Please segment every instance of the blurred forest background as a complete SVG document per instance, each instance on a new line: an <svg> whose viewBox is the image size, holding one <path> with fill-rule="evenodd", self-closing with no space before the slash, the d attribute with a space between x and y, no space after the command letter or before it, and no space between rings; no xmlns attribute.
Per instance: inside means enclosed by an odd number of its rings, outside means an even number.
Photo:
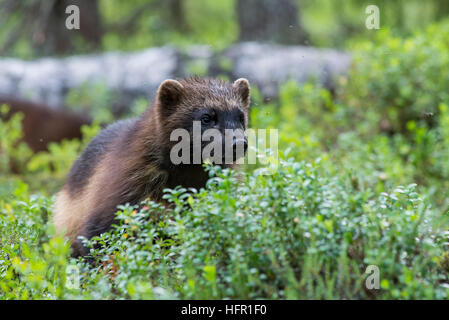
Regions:
<svg viewBox="0 0 449 320"><path fill-rule="evenodd" d="M33 0L18 1L10 0L1 0L0 5L0 55L11 56L29 59L49 55L67 55L114 50L135 50L164 45L184 46L194 44L207 44L216 49L223 49L235 42L244 41L270 41L283 44L295 45L302 44L321 47L346 48L349 42L355 39L370 37L374 33L364 27L366 16L363 11L371 2L360 0L334 1L330 0L226 0L222 1L204 0L135 0L131 1L105 0L51 0L47 1ZM380 0L375 2L380 8L380 20L383 28L388 27L397 35L405 36L432 23L445 18L449 12L449 3L444 0L430 0L425 2L417 0ZM54 26L63 25L66 18L65 9L70 4L78 5L81 13L81 29L76 32Z"/></svg>
<svg viewBox="0 0 449 320"><path fill-rule="evenodd" d="M0 0L0 93L0 146L0 299L165 299L229 299L449 299L449 2L445 0L371 1L349 0L126 0ZM279 160L272 157L267 149L267 165L244 165L245 179L239 184L232 172L209 168L214 179L206 189L194 192L180 188L167 191L166 198L174 207L166 210L148 200L143 207L123 206L116 212L120 224L108 233L88 241L94 265L70 258L69 245L55 233L50 222L53 197L62 184L71 165L93 136L115 119L139 115L150 104L148 93L166 77L195 74L231 80L247 75L252 85L251 128L279 129ZM69 30L64 27L66 17L65 8L73 3L80 7L81 30ZM118 113L113 104L119 99L112 85L123 80L132 96ZM373 3L380 8L380 30L365 28L366 8ZM381 275L377 290L365 286L367 265L378 265ZM75 265L79 270L81 288L67 287L66 267ZM94 73L108 75L105 83L77 82L70 79L85 79ZM51 106L44 106L50 95L64 99ZM193 63L203 59L214 62L209 66ZM26 106L21 99L35 96L43 98L39 101L29 98ZM112 62L127 61L118 70ZM309 76L316 70L327 76ZM122 55L108 54L117 51L131 53ZM189 66L178 72L179 63Z"/></svg>

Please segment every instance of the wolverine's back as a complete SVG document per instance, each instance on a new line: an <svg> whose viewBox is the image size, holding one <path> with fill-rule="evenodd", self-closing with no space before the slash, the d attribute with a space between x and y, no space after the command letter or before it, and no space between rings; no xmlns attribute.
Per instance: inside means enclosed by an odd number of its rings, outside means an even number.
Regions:
<svg viewBox="0 0 449 320"><path fill-rule="evenodd" d="M100 199L96 199L98 187L98 180L103 174L100 164L108 153L112 151L114 142L129 131L137 121L137 119L119 121L109 126L100 132L88 145L81 155L76 161L69 172L67 182L61 191L57 195L55 204L53 221L57 230L65 232L69 239L73 240L80 231L85 222L88 213L94 209Z"/></svg>

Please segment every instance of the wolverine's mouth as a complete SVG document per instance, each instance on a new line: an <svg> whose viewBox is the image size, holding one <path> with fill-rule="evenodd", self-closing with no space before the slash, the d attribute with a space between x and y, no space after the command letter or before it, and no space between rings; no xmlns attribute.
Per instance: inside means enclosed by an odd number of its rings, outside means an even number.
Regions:
<svg viewBox="0 0 449 320"><path fill-rule="evenodd" d="M215 155L215 151L216 150L212 149L208 158L212 163L219 164L230 164L234 163L245 156L248 148L248 143L246 138L240 138L238 139L234 139L233 143L231 148L227 148L223 144L221 155Z"/></svg>

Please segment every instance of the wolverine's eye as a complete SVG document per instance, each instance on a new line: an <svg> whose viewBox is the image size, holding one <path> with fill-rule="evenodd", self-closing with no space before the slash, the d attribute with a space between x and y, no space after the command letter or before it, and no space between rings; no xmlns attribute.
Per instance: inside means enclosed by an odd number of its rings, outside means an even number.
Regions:
<svg viewBox="0 0 449 320"><path fill-rule="evenodd" d="M204 125L209 125L212 121L212 119L210 115L206 114L202 116L201 119L201 123Z"/></svg>

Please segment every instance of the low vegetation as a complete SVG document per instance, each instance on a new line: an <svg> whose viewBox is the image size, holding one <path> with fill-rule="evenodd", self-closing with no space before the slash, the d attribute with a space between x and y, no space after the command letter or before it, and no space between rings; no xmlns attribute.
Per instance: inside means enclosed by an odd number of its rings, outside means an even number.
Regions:
<svg viewBox="0 0 449 320"><path fill-rule="evenodd" d="M275 128L279 130L279 161L271 161L266 167L245 165L240 183L234 172L207 165L211 178L203 190L167 189L164 198L173 205L169 209L147 200L139 208L125 205L117 209L118 223L111 231L84 242L91 248L89 262L70 258L69 245L55 233L50 221L53 198L73 160L99 129L98 125L84 128L85 139L50 146L50 151L32 156L23 145L16 146L20 135L20 116L6 123L1 121L0 191L0 297L4 299L82 299L86 298L105 299L221 299L225 298L312 299L449 299L448 205L449 145L449 97L446 91L449 71L449 36L447 23L443 22L406 39L399 39L386 32L380 32L376 41L368 43L357 41L351 45L356 60L350 76L339 79L338 91L334 94L312 82L300 85L289 81L282 86L279 101L264 103L254 89L251 122L252 128ZM367 269L371 264L379 268L379 290L366 287ZM19 166L21 175L13 175L10 171L11 160Z"/></svg>

